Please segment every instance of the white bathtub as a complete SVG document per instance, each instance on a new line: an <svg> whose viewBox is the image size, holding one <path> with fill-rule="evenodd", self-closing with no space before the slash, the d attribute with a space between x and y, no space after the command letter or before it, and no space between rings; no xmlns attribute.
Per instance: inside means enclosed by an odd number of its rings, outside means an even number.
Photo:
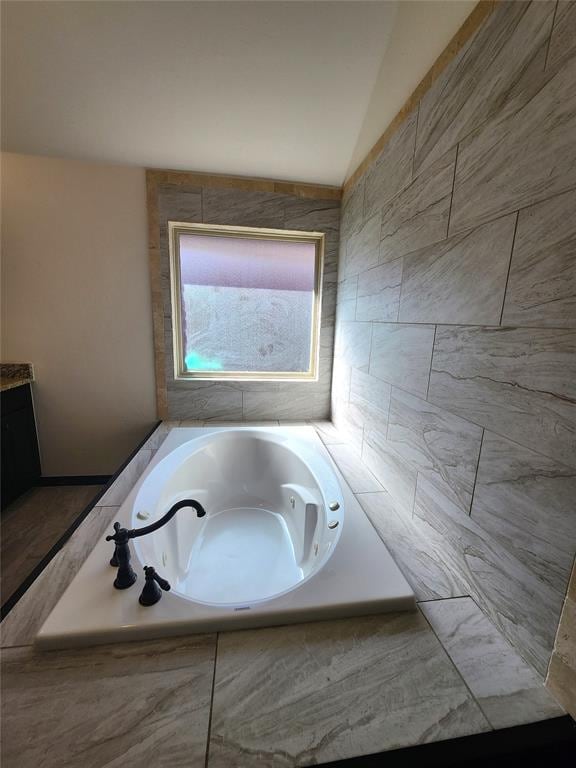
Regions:
<svg viewBox="0 0 576 768"><path fill-rule="evenodd" d="M199 519L192 508L183 508L161 530L131 541L132 564L139 577L134 587L119 591L112 586L115 570L108 564L113 545L101 539L41 629L35 642L41 647L54 648L200 632L278 624L340 616L415 609L415 598L410 588L345 483L312 427L216 428L173 429L119 511L117 520L125 527L138 528L156 521L177 501L193 498L202 504L208 515ZM172 585L156 605L147 608L138 604L144 565L151 565Z"/></svg>

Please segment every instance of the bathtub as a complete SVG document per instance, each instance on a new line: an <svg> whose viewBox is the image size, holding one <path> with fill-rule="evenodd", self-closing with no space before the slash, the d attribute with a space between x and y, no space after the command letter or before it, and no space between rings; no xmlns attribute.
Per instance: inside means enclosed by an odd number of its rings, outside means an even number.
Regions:
<svg viewBox="0 0 576 768"><path fill-rule="evenodd" d="M178 428L172 429L118 512L117 519L125 528L139 528L158 520L177 501L191 498L201 503L208 513L200 519L191 508L180 509L172 520L156 532L131 541L132 564L139 578L128 590L113 589L114 570L109 564L113 545L101 538L40 630L35 641L40 648L58 648L231 629L273 625L362 614L415 609L414 595L312 427L240 427ZM138 604L144 565L153 566L172 586L155 606L145 607Z"/></svg>

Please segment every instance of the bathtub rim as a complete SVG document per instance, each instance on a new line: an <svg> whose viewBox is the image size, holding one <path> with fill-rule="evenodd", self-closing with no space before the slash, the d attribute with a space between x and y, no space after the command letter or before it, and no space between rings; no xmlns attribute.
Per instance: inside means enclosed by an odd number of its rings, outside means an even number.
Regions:
<svg viewBox="0 0 576 768"><path fill-rule="evenodd" d="M239 433L251 438L287 447L309 470L324 501L323 512L327 529L329 520L339 521L337 527L328 532L329 544L318 562L310 573L290 587L265 597L239 601L212 602L189 596L172 586L171 593L181 599L208 607L217 607L237 609L248 605L255 605L279 598L302 587L317 575L326 565L338 547L345 524L345 510L346 506L343 492L334 463L329 455L325 456L307 441L298 438L298 433L285 435L284 430L288 429L305 430L312 429L316 435L314 428L310 427L227 426L212 428L190 428L203 433L193 437L164 454L150 470L142 475L132 503L131 526L136 528L142 526L137 517L139 503L145 506L139 499L157 472L167 471L171 462L180 462L171 470L175 472L185 462L214 442L219 442L231 433ZM134 556L141 568L151 564L161 573L162 567L161 563L153 562L143 554L145 539L132 541ZM324 491L325 484L319 476L318 468L330 476L332 493L328 495ZM307 459L303 457L292 448L292 442L306 454ZM330 510L329 505L334 501L339 505L337 510ZM190 453L185 450L190 448L196 443L194 450ZM211 513L207 509L207 517ZM154 519L145 523L152 523Z"/></svg>
<svg viewBox="0 0 576 768"><path fill-rule="evenodd" d="M314 427L306 426L281 426L274 429L298 430L315 443L333 467L342 487L347 508L354 521L353 526L347 526L348 536L347 546L350 550L350 536L361 534L372 553L364 551L362 561L365 568L358 570L357 543L347 564L344 545L336 549L336 555L320 573L316 590L294 590L283 597L268 601L254 611L226 611L212 607L194 614L182 614L181 605L195 605L176 598L176 607L169 592L153 608L142 608L138 603L139 581L137 590L116 591L112 586L113 573L108 564L110 544L105 542L106 530L100 538L36 634L32 645L41 651L86 647L122 642L150 640L211 632L230 631L378 614L417 610L417 602L413 591L366 515ZM110 529L115 518L129 523L126 511L148 471L165 452L172 436L176 441L179 433L200 429L213 431L219 427L184 427L172 428L110 522ZM380 577L386 578L386 592L374 588ZM299 605L291 605L293 595L299 596ZM342 573L332 574L337 562ZM358 522L363 530L354 530Z"/></svg>

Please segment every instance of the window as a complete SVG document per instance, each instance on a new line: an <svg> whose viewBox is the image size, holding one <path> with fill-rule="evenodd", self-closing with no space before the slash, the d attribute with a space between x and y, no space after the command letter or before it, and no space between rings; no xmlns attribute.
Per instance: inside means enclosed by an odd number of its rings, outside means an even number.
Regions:
<svg viewBox="0 0 576 768"><path fill-rule="evenodd" d="M322 233L218 226L169 222L175 375L176 379L275 380L317 380L321 279L324 237Z"/></svg>

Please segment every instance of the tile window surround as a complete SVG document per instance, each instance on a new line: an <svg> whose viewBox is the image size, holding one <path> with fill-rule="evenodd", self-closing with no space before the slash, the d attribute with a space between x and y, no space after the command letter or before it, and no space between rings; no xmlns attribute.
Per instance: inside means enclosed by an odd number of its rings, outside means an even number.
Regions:
<svg viewBox="0 0 576 768"><path fill-rule="evenodd" d="M397 550L410 573L416 553L405 547L404 525L415 526L423 543L421 555L446 564L442 597L470 595L533 668L545 676L576 550L576 90L576 2L501 2L446 67L367 168L346 187L342 203L332 415L353 449L387 492L396 512ZM425 612L430 621L442 620L442 608ZM424 596L430 596L430 585L421 585Z"/></svg>
<svg viewBox="0 0 576 768"><path fill-rule="evenodd" d="M335 316L341 191L336 188L220 177L201 174L158 171L147 171L151 280L153 293L158 414L160 418L240 421L266 419L326 419L330 412L330 394ZM325 246L321 312L319 378L317 382L217 381L176 381L174 377L168 229L168 221L324 232Z"/></svg>

